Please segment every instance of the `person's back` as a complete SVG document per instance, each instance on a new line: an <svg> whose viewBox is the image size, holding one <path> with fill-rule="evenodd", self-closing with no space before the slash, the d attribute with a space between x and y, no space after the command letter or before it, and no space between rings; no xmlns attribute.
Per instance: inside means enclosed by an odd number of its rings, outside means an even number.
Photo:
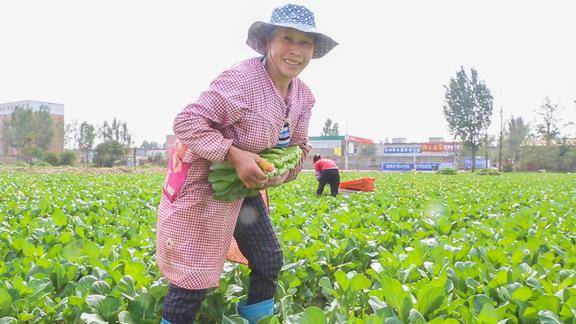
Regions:
<svg viewBox="0 0 576 324"><path fill-rule="evenodd" d="M331 190L331 195L335 197L338 193L338 190L340 181L339 170L335 162L330 159L324 158L320 155L315 155L313 158L316 176L316 179L320 182L317 191L317 195L322 195L325 185L329 183Z"/></svg>
<svg viewBox="0 0 576 324"><path fill-rule="evenodd" d="M336 164L333 160L325 158L321 158L314 164L315 168L316 171L319 172L331 169L338 169L337 165Z"/></svg>

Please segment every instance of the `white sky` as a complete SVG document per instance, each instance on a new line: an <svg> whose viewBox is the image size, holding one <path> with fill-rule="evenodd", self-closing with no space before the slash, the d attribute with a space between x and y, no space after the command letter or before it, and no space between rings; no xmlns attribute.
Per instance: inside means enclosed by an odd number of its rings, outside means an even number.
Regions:
<svg viewBox="0 0 576 324"><path fill-rule="evenodd" d="M301 77L312 88L317 100L310 126L310 135L319 135L325 118L335 119L348 134L380 140L395 137L405 137L414 141L423 141L432 136L450 138L442 112L444 86L460 67L475 67L495 96L494 132L499 127L498 111L502 106L505 116L522 116L531 122L536 118L534 112L546 95L563 106L563 123L576 120L576 1L570 1L343 1L318 0L293 2L307 5L316 14L317 26L342 44L322 59L313 61ZM27 1L0 1L0 103L28 99L64 103L67 121L74 119L98 124L116 117L127 122L137 144L146 139L163 143L165 134L171 133L173 118L186 104L195 100L215 76L236 62L257 54L244 44L248 28L254 20L268 21L272 9L286 1L111 1ZM576 125L563 130L572 134L576 133Z"/></svg>

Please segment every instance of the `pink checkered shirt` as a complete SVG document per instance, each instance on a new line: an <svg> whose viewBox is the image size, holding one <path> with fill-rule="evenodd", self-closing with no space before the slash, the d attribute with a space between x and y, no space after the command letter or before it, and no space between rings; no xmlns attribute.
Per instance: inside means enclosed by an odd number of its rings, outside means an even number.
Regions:
<svg viewBox="0 0 576 324"><path fill-rule="evenodd" d="M308 87L298 78L293 79L286 101L280 97L259 58L253 58L241 62L219 75L211 84L209 89L201 94L197 101L187 106L176 117L173 128L176 137L190 148L183 162L190 162L191 166L185 183L172 204L164 195L159 205L157 223L157 261L162 274L174 285L188 289L201 289L217 286L232 237L242 200L229 203L212 199L212 191L207 179L211 162L223 162L230 145L256 153L276 145L280 131L287 119L291 130L291 145L299 145L304 152L302 160L296 168L290 172L287 181L294 180L311 148L307 136L309 121L314 98Z"/></svg>

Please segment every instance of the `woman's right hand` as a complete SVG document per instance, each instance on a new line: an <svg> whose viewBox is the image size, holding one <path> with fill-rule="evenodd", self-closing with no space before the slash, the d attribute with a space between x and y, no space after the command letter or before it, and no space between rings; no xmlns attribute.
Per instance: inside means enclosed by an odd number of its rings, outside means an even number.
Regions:
<svg viewBox="0 0 576 324"><path fill-rule="evenodd" d="M261 160L260 156L254 153L242 150L235 147L231 146L226 156L226 161L232 165L235 168L239 178L248 189L255 189L262 188L268 180L268 176L261 170L257 163Z"/></svg>

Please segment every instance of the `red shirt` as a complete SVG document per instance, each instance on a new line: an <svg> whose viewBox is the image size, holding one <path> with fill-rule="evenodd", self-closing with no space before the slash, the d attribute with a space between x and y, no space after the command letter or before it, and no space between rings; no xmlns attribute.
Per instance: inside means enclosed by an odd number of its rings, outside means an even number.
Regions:
<svg viewBox="0 0 576 324"><path fill-rule="evenodd" d="M324 171L330 169L338 169L338 168L333 160L323 158L314 163L315 171L318 172Z"/></svg>

